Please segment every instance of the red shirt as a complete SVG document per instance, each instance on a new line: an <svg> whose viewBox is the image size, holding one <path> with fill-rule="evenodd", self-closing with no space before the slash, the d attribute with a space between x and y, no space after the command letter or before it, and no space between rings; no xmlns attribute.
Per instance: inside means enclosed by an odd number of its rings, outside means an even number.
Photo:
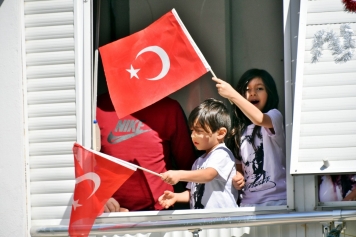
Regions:
<svg viewBox="0 0 356 237"><path fill-rule="evenodd" d="M120 119L117 116L112 104L108 93L98 97L97 101L97 120L100 128L101 136L101 152L113 156L159 173L172 169L190 170L195 160L194 150L185 116L181 107L178 102L167 97L133 114ZM130 211L139 210L161 210L162 208L156 201L162 195L165 190L173 191L173 187L163 182L159 177L138 169L120 188L113 196L119 202L120 206L129 209ZM171 162L174 160L175 165Z"/></svg>

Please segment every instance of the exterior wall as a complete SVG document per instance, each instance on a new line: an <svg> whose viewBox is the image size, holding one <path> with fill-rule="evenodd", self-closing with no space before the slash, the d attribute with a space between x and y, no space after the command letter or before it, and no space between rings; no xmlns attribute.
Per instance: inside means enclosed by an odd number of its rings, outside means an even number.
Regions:
<svg viewBox="0 0 356 237"><path fill-rule="evenodd" d="M22 41L21 37L22 31L22 5L21 1L5 0L0 0L0 39L1 51L0 76L1 83L0 90L0 111L1 109L0 123L2 124L0 140L0 200L0 236L26 236L27 230L26 203L25 173L24 139L23 102L22 79L22 52L21 48Z"/></svg>
<svg viewBox="0 0 356 237"><path fill-rule="evenodd" d="M7 236L14 237L29 236L27 229L26 185L25 154L23 103L22 54L22 38L23 16L22 1L0 0L0 42L1 48L0 79L2 83L0 90L0 108L3 115L0 119L3 125L0 138L0 208L0 236ZM230 232L224 229L199 232L199 237L214 236L235 236L252 237L256 236L291 237L321 237L321 224L280 225L245 228ZM315 193L315 178L312 174L294 177L295 189L295 211L314 211L316 203L312 197ZM284 0L289 4L293 4L291 10L291 42L293 49L291 55L293 61L296 47L293 36L297 34L298 0ZM244 54L240 54L241 58L237 62L244 63L235 70L238 74L243 69L248 61L255 62L260 65L257 57L251 55L255 55L246 48ZM174 237L193 236L188 232L174 232L170 233L153 233L147 236L155 237L164 236ZM347 223L346 233L350 235L356 233L355 221ZM222 77L230 73L217 68L215 73ZM272 60L277 64L281 51ZM277 73L282 73L279 65L275 65ZM274 54L264 52L265 56ZM258 13L254 16L258 19ZM238 55L239 51L234 51ZM292 76L294 68L292 67ZM259 35L255 37L263 37Z"/></svg>

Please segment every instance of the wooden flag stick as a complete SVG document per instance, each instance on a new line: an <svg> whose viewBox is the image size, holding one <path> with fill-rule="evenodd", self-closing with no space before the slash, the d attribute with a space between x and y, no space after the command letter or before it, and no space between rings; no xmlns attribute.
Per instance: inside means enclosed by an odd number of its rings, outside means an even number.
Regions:
<svg viewBox="0 0 356 237"><path fill-rule="evenodd" d="M128 167L135 167L130 169L140 169L149 173L150 173L159 177L163 177L160 174L142 167L139 166L123 160L119 158L114 157L106 154L99 151L95 151L95 150L89 148L83 147L85 149L106 159L118 164Z"/></svg>
<svg viewBox="0 0 356 237"><path fill-rule="evenodd" d="M152 174L162 178L162 175L153 171L147 169L139 166L136 166L137 168Z"/></svg>

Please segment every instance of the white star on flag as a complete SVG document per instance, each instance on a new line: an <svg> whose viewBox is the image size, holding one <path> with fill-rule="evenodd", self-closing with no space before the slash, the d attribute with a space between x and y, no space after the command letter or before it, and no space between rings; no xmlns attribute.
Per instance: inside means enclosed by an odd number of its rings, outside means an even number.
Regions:
<svg viewBox="0 0 356 237"><path fill-rule="evenodd" d="M77 209L75 208L82 206L82 205L77 202L79 202L79 198L78 200L73 200L72 205L74 209L75 210Z"/></svg>
<svg viewBox="0 0 356 237"><path fill-rule="evenodd" d="M130 79L133 79L131 78L136 77L138 79L140 78L137 76L137 72L141 69L134 69L132 65L131 64L131 68L130 69L126 69L130 74Z"/></svg>

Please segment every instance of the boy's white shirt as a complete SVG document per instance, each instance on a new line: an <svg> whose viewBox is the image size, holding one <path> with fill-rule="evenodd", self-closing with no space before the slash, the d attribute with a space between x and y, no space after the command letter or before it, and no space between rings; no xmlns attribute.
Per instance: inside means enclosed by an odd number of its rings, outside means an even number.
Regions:
<svg viewBox="0 0 356 237"><path fill-rule="evenodd" d="M242 144L241 145L240 154L242 158L242 162L238 161L236 163L242 165L246 182L242 199L241 204L253 204L262 203L270 201L285 200L286 198L286 163L285 136L283 118L282 114L277 109L273 109L265 113L271 118L273 126L274 132L273 134L270 129L262 127L261 129L262 139L255 137L254 142L256 148L260 147L263 157L262 160L257 158L261 152L256 152L248 141L248 137L253 133L254 123L248 126L241 139ZM261 146L263 142L263 149L261 150Z"/></svg>
<svg viewBox="0 0 356 237"><path fill-rule="evenodd" d="M186 187L191 190L190 195L190 205L191 209L195 209L196 200L201 198L201 202L200 208L208 209L215 208L232 208L237 207L236 200L238 196L238 191L233 187L232 182L232 178L236 173L235 163L235 159L231 151L226 147L224 143L221 143L209 153L207 155L205 154L197 159L193 165L192 170L206 169L207 167L214 168L219 174L211 181L201 185L195 184L197 183L189 182ZM199 188L201 193L199 195ZM202 195L201 197L197 196Z"/></svg>

